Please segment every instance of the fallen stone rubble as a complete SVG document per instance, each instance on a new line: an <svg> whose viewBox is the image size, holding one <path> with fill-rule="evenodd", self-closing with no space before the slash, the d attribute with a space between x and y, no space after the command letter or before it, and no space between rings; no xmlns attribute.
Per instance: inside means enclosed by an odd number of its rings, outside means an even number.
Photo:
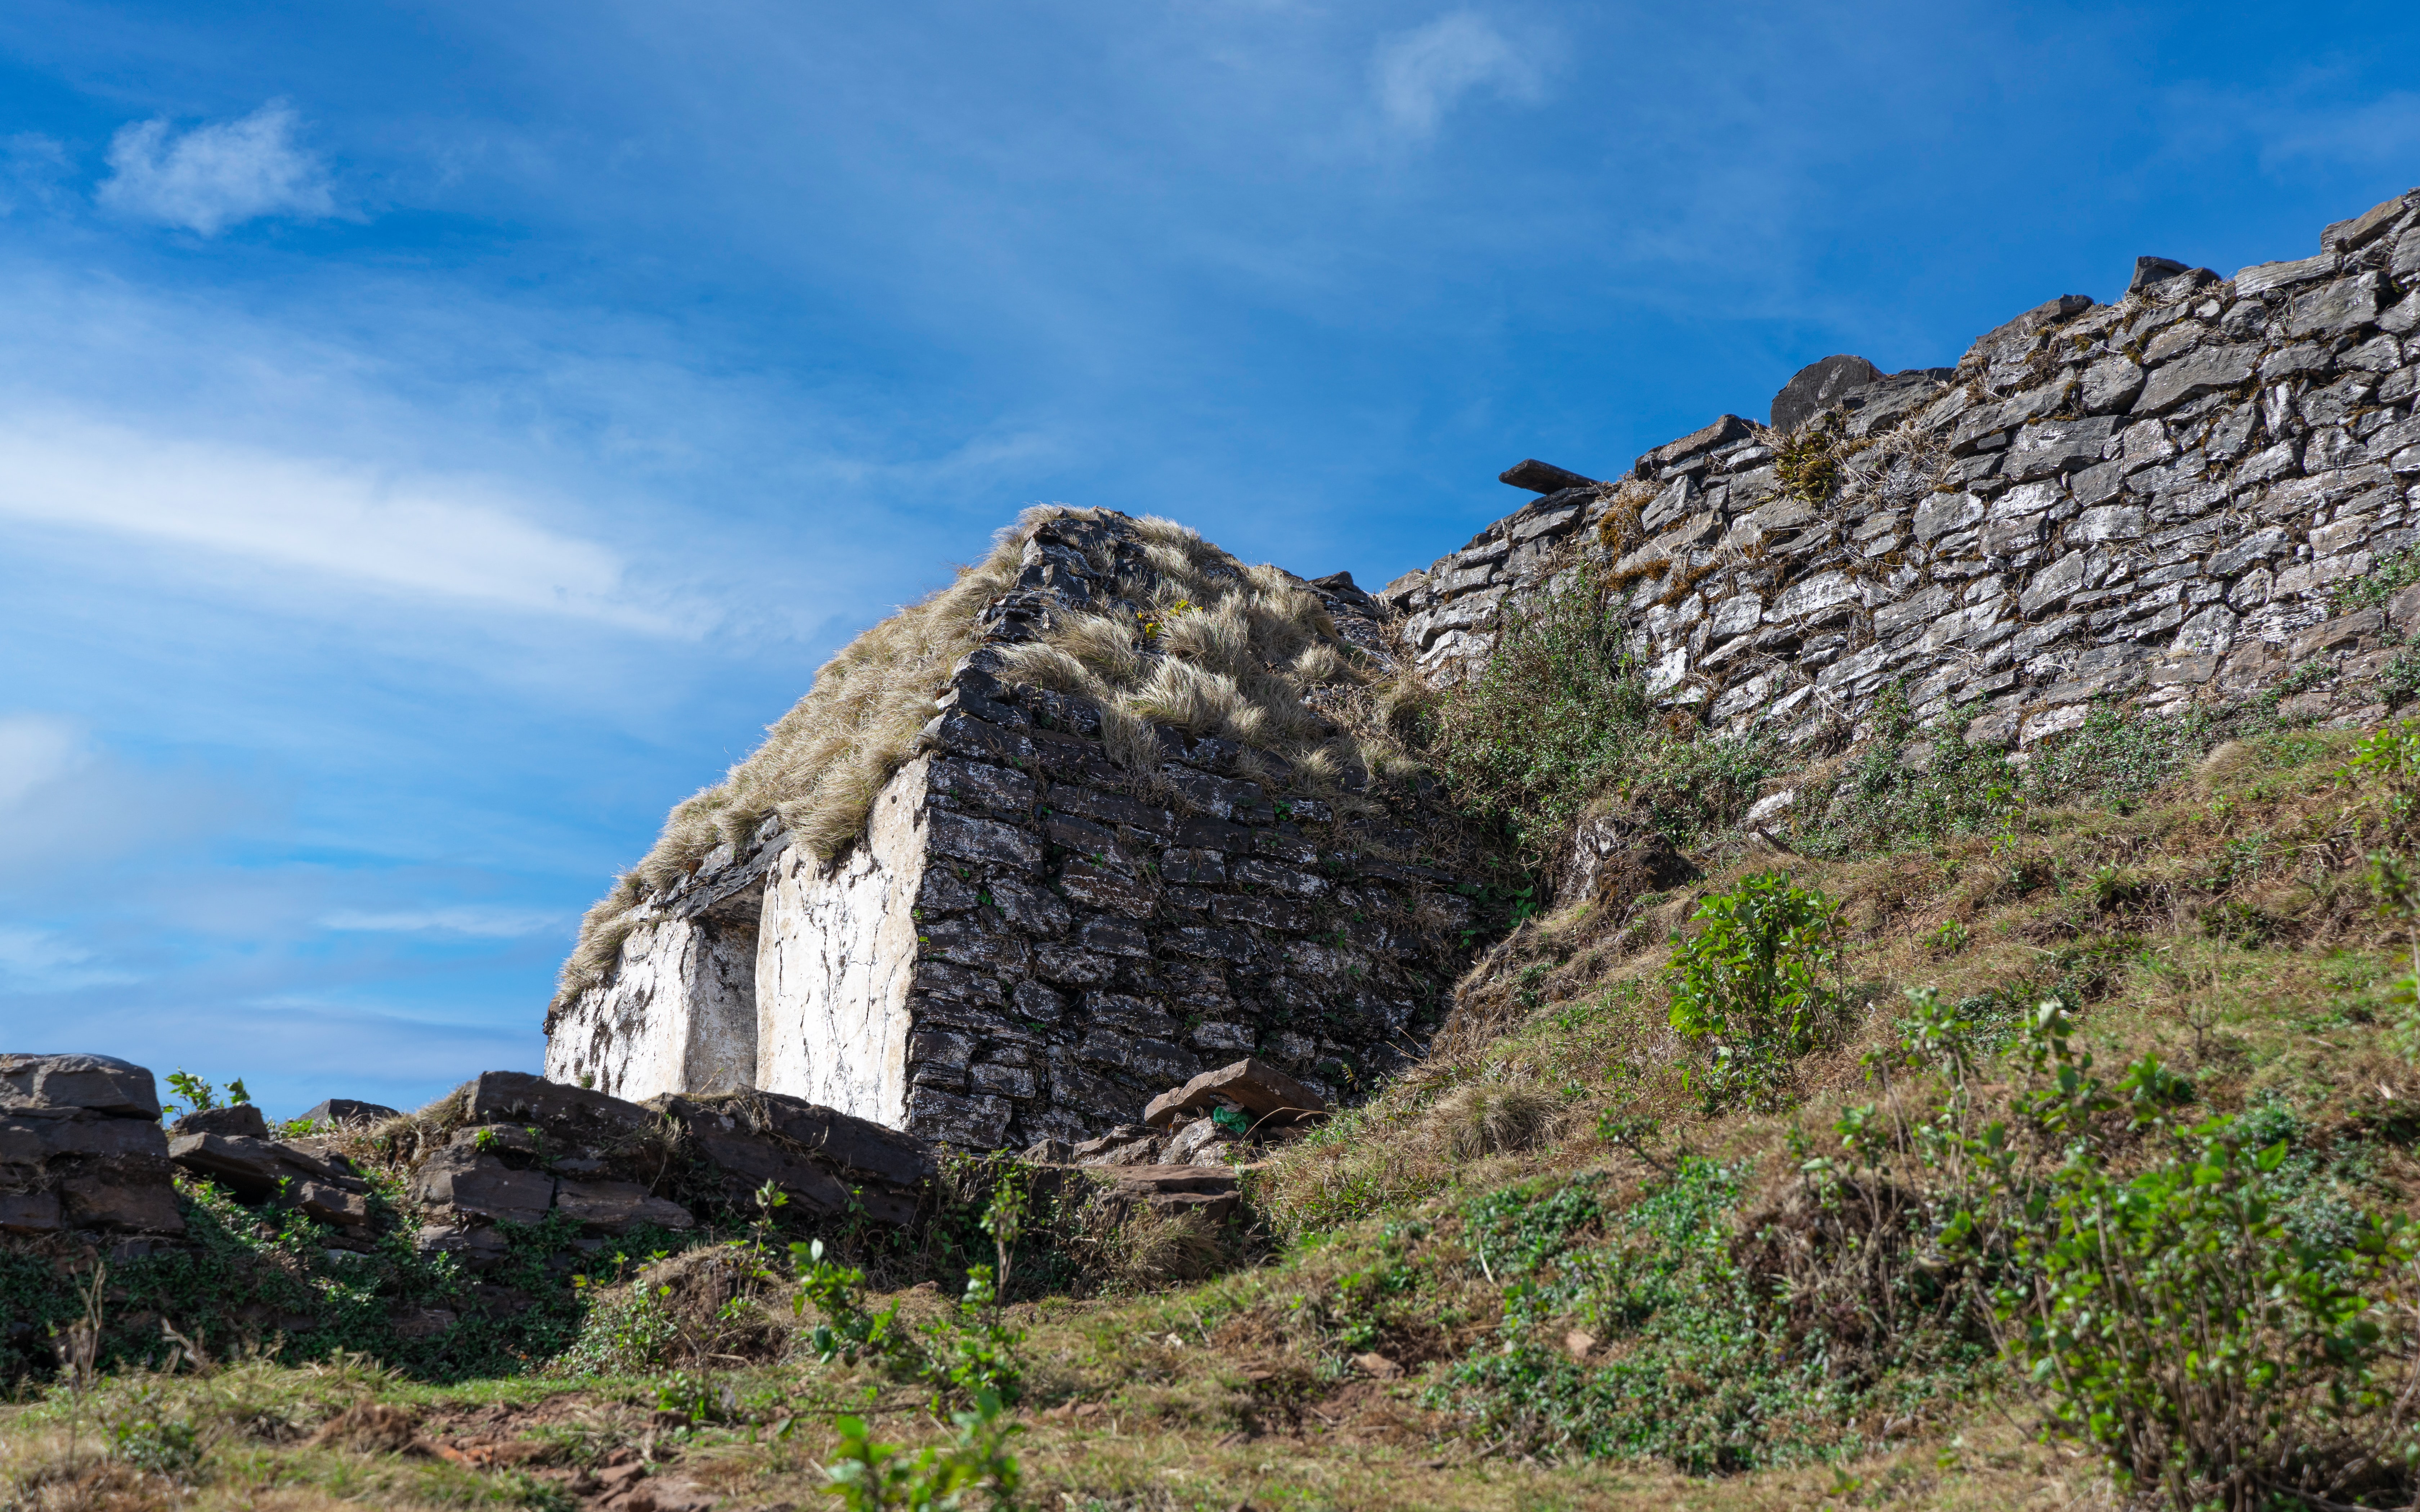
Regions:
<svg viewBox="0 0 2420 1512"><path fill-rule="evenodd" d="M422 1254L451 1256L480 1281L476 1306L526 1307L529 1298L489 1276L510 1253L506 1225L557 1224L568 1248L590 1251L645 1227L678 1232L760 1216L756 1196L768 1184L784 1196L783 1218L913 1227L939 1204L940 1146L794 1098L751 1091L637 1103L519 1072L487 1072L429 1108L347 1134L327 1116L274 1127L250 1104L189 1112L165 1128L150 1072L103 1056L0 1056L0 1233L12 1242L104 1243L113 1258L173 1249L186 1242L174 1177L205 1181L266 1212L297 1210L325 1224L328 1249L366 1254L399 1227ZM1325 1101L1282 1071L1248 1056L1152 1098L1142 1119L1077 1144L1045 1139L1024 1155L1038 1195L1074 1196L1094 1217L1119 1226L1140 1214L1219 1226L1240 1215L1243 1177L1267 1150L1326 1117ZM453 1309L411 1306L396 1314L396 1330L407 1339L442 1335L460 1320ZM309 1319L273 1319L279 1328L307 1328Z"/></svg>
<svg viewBox="0 0 2420 1512"><path fill-rule="evenodd" d="M1139 1209L1168 1216L1190 1214L1219 1223L1237 1213L1241 1200L1239 1174L1256 1164L1265 1145L1296 1134L1326 1116L1326 1106L1319 1096L1280 1070L1249 1057L1200 1075L1151 1100L1142 1123L1125 1124L1073 1146L1055 1139L1038 1142L1024 1154L1026 1163L1063 1184L1066 1173L1083 1172L1107 1184L1105 1196L1113 1222Z"/></svg>
<svg viewBox="0 0 2420 1512"><path fill-rule="evenodd" d="M702 1097L664 1096L642 1104L520 1072L490 1072L458 1092L447 1136L413 1172L411 1193L423 1213L422 1248L455 1252L476 1269L500 1258L505 1248L499 1223L535 1224L552 1215L571 1219L586 1236L617 1236L645 1226L679 1232L715 1216L755 1216L752 1195L768 1183L784 1195L792 1216L830 1220L853 1213L887 1227L910 1226L929 1204L938 1165L926 1142L794 1098L750 1091Z"/></svg>

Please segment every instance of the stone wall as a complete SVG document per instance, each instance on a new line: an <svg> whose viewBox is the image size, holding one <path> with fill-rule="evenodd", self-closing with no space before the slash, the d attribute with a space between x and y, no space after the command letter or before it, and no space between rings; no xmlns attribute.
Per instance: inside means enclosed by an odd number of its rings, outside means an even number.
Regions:
<svg viewBox="0 0 2420 1512"><path fill-rule="evenodd" d="M2242 269L2232 279L2148 257L2117 304L2066 295L1978 339L1956 367L1883 375L1858 358L1815 363L1775 402L1776 429L1731 415L1642 456L1620 483L1561 487L1482 531L1463 549L1388 585L1380 598L1404 614L1407 650L1429 675L1450 681L1483 662L1505 611L1586 564L1612 587L1654 695L1735 734L1765 729L1792 743L1858 736L1879 691L1901 683L1917 715L2028 756L2038 742L2081 724L2096 700L2165 712L2288 687L2287 714L2351 720L2386 715L2380 679L2404 632L2420 628L2420 598L2365 608L2350 591L2420 539L2420 424L2412 409L2420 341L2420 190L2326 228L2318 255ZM1527 463L1505 480L1543 490L1569 478Z"/></svg>
<svg viewBox="0 0 2420 1512"><path fill-rule="evenodd" d="M703 1030L741 995L699 942L752 903L752 1085L957 1145L988 1148L1083 1137L1139 1119L1149 1098L1238 1056L1255 1055L1333 1100L1414 1055L1441 1012L1474 910L1448 873L1416 860L1426 843L1418 791L1390 791L1357 770L1322 798L1275 757L1226 739L1157 729L1157 760L1136 766L1112 761L1092 703L1016 681L1000 648L1047 635L1058 614L1140 602L1151 573L1123 517L1046 521L1029 532L1019 586L982 613L983 644L954 667L915 755L881 790L863 840L824 861L769 825L744 854L721 851L664 895L641 902L615 971L551 1021L546 1074L634 1098L696 1089ZM1377 605L1342 575L1314 583L1342 640L1384 663L1393 642Z"/></svg>
<svg viewBox="0 0 2420 1512"><path fill-rule="evenodd" d="M646 901L623 942L618 968L609 980L580 994L549 1021L547 1075L634 1100L677 1091L707 1092L754 1086L758 1054L756 985L759 923L768 870L783 848L783 838L769 828L757 834L743 856L724 846L661 897Z"/></svg>
<svg viewBox="0 0 2420 1512"><path fill-rule="evenodd" d="M106 1056L0 1054L0 1238L23 1239L79 1231L119 1236L179 1236L186 1227L176 1203L167 1141L151 1072ZM117 1254L145 1241L119 1238Z"/></svg>

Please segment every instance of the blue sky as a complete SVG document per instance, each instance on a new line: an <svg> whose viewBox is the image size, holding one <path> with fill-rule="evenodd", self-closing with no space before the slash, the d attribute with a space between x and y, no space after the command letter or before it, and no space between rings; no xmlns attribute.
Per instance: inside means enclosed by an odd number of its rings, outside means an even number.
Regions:
<svg viewBox="0 0 2420 1512"><path fill-rule="evenodd" d="M1168 0L1103 4L68 5L19 0L0 27L0 1048L98 1050L247 1083L276 1114L336 1094L412 1105L481 1069L536 1067L539 1017L580 910L648 843L665 809L743 754L848 634L936 584L1024 504L1049 500L1174 516L1246 557L1379 583L1448 550L1521 501L1492 475L1526 455L1600 475L1726 409L1756 415L1800 363L1851 350L1890 368L1951 363L1980 331L2056 293L2118 294L2138 252L2234 268L2314 252L2319 227L2420 182L2420 12L2408 6L1436 5Z"/></svg>

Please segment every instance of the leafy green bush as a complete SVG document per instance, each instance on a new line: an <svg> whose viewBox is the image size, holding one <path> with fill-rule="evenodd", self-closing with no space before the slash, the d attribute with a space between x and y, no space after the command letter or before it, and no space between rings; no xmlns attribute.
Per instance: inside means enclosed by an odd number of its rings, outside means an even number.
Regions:
<svg viewBox="0 0 2420 1512"><path fill-rule="evenodd" d="M2164 1493L2179 1512L2206 1505L2250 1506L2271 1499L2325 1505L2386 1490L2406 1501L2420 1441L2398 1392L2404 1372L2381 1368L2407 1340L2388 1338L2367 1288L2412 1259L2412 1236L2400 1224L2360 1213L2349 1243L2312 1242L2285 1222L2273 1179L2288 1154L2283 1140L2256 1150L2244 1147L2236 1120L2213 1119L2190 1130L2163 1130L2167 1149L2153 1167L2125 1180L2096 1160L2073 1163L2050 1186L2040 1231L2022 1242L2018 1254L2039 1267L2034 1285L2003 1289L2002 1313L2021 1325L2015 1347L2036 1379L2049 1387L2060 1428L2102 1449L2124 1487Z"/></svg>
<svg viewBox="0 0 2420 1512"><path fill-rule="evenodd" d="M866 1311L858 1294L864 1282L863 1271L827 1258L824 1242L816 1240L790 1245L799 1287L793 1299L794 1309L802 1319L809 1304L816 1307L822 1318L809 1337L820 1362L828 1363L838 1357L853 1366L861 1356L879 1362L903 1359L909 1340L898 1319L896 1303L877 1313Z"/></svg>
<svg viewBox="0 0 2420 1512"><path fill-rule="evenodd" d="M1955 729L1938 735L1920 772L1901 760L1913 725L1887 723L1835 790L1835 795L1817 823L1801 833L1800 844L1808 854L1833 856L1896 848L1957 835L1985 832L2001 826L2022 793L2022 776L1997 748L1968 744Z"/></svg>
<svg viewBox="0 0 2420 1512"><path fill-rule="evenodd" d="M199 1112L218 1107L248 1104L252 1100L240 1077L228 1083L224 1104L220 1102L218 1089L210 1082L179 1069L165 1077L171 1089L184 1100L188 1112Z"/></svg>
<svg viewBox="0 0 2420 1512"><path fill-rule="evenodd" d="M821 1240L791 1245L800 1286L793 1304L801 1317L812 1304L823 1317L809 1337L821 1362L839 1358L853 1365L862 1358L899 1377L921 1379L934 1389L936 1403L952 1395L967 1402L987 1397L1013 1404L1020 1396L1022 1373L1016 1351L1025 1335L1002 1319L993 1267L982 1264L970 1267L964 1296L953 1310L912 1333L899 1321L896 1303L877 1312L868 1312L858 1293L864 1278L861 1271L827 1259Z"/></svg>
<svg viewBox="0 0 2420 1512"><path fill-rule="evenodd" d="M2034 804L2052 804L2091 796L2124 801L2139 799L2170 779L2233 732L2242 721L2197 710L2183 715L2148 717L2109 704L2092 707L2080 727L2054 744L2028 765L2024 797Z"/></svg>
<svg viewBox="0 0 2420 1512"><path fill-rule="evenodd" d="M104 1422L111 1457L140 1471L173 1477L182 1475L197 1463L201 1456L198 1427L189 1420L169 1415L161 1393L147 1385L132 1392Z"/></svg>
<svg viewBox="0 0 2420 1512"><path fill-rule="evenodd" d="M2420 649L2406 649L2397 655L2378 676L2378 688L2381 699L2391 708L2399 708L2420 698Z"/></svg>
<svg viewBox="0 0 2420 1512"><path fill-rule="evenodd" d="M1770 742L1702 735L1687 717L1660 718L1640 667L1622 648L1626 624L1621 598L1594 569L1566 573L1542 599L1505 609L1496 646L1482 672L1436 702L1426 730L1416 732L1466 810L1504 825L1532 865L1548 861L1579 816L1608 795L1620 795L1640 810L1666 838L1680 845L1737 818L1773 762Z"/></svg>
<svg viewBox="0 0 2420 1512"><path fill-rule="evenodd" d="M643 1373L665 1364L680 1340L680 1328L668 1304L671 1292L669 1284L650 1288L633 1285L626 1294L602 1296L591 1303L574 1339L550 1365L551 1372L566 1375L627 1375ZM586 1277L574 1277L576 1285L584 1291Z"/></svg>
<svg viewBox="0 0 2420 1512"><path fill-rule="evenodd" d="M2420 549L2407 548L2384 554L2374 563L2368 572L2339 582L2335 589L2335 603L2340 609L2381 606L2398 590L2420 580Z"/></svg>
<svg viewBox="0 0 2420 1512"><path fill-rule="evenodd" d="M2010 1088L2007 1118L1988 1118L1977 1095L1987 1026L1918 993L1896 1053L1871 1058L1878 1075L1915 1072L1931 1083L1923 1096L1849 1109L1836 1125L1846 1159L1806 1161L1807 1179L1832 1191L1887 1195L1889 1223L1907 1237L1865 1252L1897 1251L1898 1279L1923 1276L1987 1314L2009 1357L2047 1392L2052 1426L2098 1448L2124 1486L2188 1509L2410 1500L2420 1465L2420 1438L2411 1420L2410 1327L2392 1337L2381 1325L2388 1279L2412 1264L2412 1231L2355 1208L2288 1144L2299 1126L2284 1110L2264 1103L2234 1119L2180 1121L2198 1088L2149 1055L2104 1081L2063 1006L2046 1002L2031 1016L2000 1077Z"/></svg>
<svg viewBox="0 0 2420 1512"><path fill-rule="evenodd" d="M971 1410L953 1413L956 1436L947 1446L927 1446L910 1459L901 1445L875 1443L863 1419L845 1415L838 1420L841 1441L833 1460L826 1466L826 1493L840 1498L848 1512L956 1512L972 1504L969 1499L980 1492L995 1509L1012 1507L1022 1478L1018 1461L1006 1448L1007 1440L1021 1428L1003 1419L1000 1400L982 1394Z"/></svg>
<svg viewBox="0 0 2420 1512"><path fill-rule="evenodd" d="M1711 1042L1712 1057L1699 1086L1709 1113L1744 1099L1768 1108L1786 1099L1797 1057L1814 1046L1820 1029L1832 1014L1838 997L1823 978L1837 964L1837 901L1795 886L1786 872L1747 875L1733 891L1715 895L1701 904L1693 920L1702 927L1693 938L1677 936L1669 974L1671 1026L1689 1041Z"/></svg>

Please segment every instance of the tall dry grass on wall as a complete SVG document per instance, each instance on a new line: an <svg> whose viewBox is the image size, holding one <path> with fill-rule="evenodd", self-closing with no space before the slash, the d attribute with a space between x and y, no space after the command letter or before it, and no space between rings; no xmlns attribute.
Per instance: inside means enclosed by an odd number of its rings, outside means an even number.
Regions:
<svg viewBox="0 0 2420 1512"><path fill-rule="evenodd" d="M1311 687L1368 682L1358 651L1342 640L1315 591L1273 565L1248 566L1181 524L1149 517L1124 522L1147 572L1118 584L1140 613L1062 613L1046 640L1002 648L1013 679L1088 699L1101 710L1103 742L1111 760L1134 772L1155 771L1160 759L1155 726L1223 736L1284 759L1303 785L1326 790L1357 766L1377 776L1410 760L1384 736L1345 734L1302 701ZM653 849L584 915L579 939L559 978L557 1008L608 977L634 923L633 907L686 874L721 843L740 847L770 815L821 859L838 855L861 834L876 794L908 758L954 663L979 644L976 614L1016 584L1024 542L1049 518L1115 518L1101 511L1039 505L998 534L988 555L942 590L871 626L819 670L810 690L723 780L675 806ZM1091 565L1107 574L1118 565L1106 552Z"/></svg>

